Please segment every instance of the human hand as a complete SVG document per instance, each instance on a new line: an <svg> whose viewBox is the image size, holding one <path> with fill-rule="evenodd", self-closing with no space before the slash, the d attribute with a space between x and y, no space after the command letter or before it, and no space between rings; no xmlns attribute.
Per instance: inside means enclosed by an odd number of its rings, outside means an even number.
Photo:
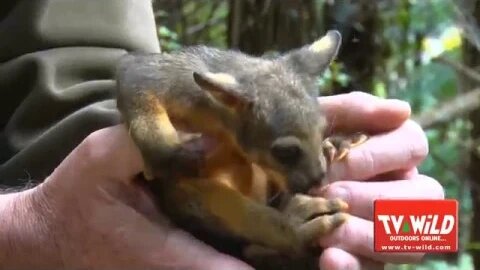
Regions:
<svg viewBox="0 0 480 270"><path fill-rule="evenodd" d="M70 154L42 184L33 189L23 192L5 195L0 201L0 214L16 218L0 221L0 244L2 240L1 235L10 235L6 242L15 242L15 247L3 259L0 254L0 268L5 269L180 269L204 270L215 269L250 269L246 264L219 253L168 223L166 219L156 211L153 203L148 195L135 181L136 176L143 170L143 164L139 151L130 139L124 126L116 126L95 132L89 136Z"/></svg>
<svg viewBox="0 0 480 270"><path fill-rule="evenodd" d="M416 168L426 156L428 152L428 143L422 129L414 121L407 120L410 115L410 108L407 103L396 100L385 100L363 93L355 92L349 94L319 98L320 105L324 109L332 132L365 131L373 135L367 142L350 150L350 152L345 161L333 164L327 179L332 183L319 190L314 190L313 193L328 198L343 198L349 205L352 216L349 221L332 234L319 240L320 245L325 248L320 260L321 270L344 269L383 269L385 263L414 263L420 261L424 254L419 253L374 253L373 248L373 201L380 198L425 199L444 199L444 192L442 186L435 180L429 177L418 173Z"/></svg>

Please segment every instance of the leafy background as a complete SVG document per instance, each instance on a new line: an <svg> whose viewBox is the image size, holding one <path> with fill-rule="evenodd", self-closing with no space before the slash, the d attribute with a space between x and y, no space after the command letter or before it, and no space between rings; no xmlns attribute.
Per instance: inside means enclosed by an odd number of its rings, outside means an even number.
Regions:
<svg viewBox="0 0 480 270"><path fill-rule="evenodd" d="M430 154L420 168L422 172L439 180L443 184L448 198L457 198L460 203L460 236L458 253L429 255L421 265L389 265L387 269L480 269L480 198L477 193L480 179L480 112L478 108L480 101L480 34L478 27L480 20L480 0L381 0L377 1L361 0L287 0L283 1L267 0L232 0L228 1L182 0L154 0L158 30L158 35L163 51L176 50L185 45L203 44L224 48L236 48L253 55L282 52L311 42L323 34L327 29L338 29L345 40L338 59L324 76L319 78L322 95L345 93L354 90L369 92L381 97L398 98L408 101L412 105L414 117L425 129L430 143Z"/></svg>

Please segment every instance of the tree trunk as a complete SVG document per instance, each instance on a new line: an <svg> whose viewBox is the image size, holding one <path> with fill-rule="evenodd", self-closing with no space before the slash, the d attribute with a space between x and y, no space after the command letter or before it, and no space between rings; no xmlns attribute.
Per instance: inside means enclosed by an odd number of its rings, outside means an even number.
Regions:
<svg viewBox="0 0 480 270"><path fill-rule="evenodd" d="M230 0L229 10L228 31L228 46L253 55L260 55L271 50L275 50L281 52L304 45L313 40L315 21L315 4L313 0L291 1L257 0L248 1L240 0Z"/></svg>
<svg viewBox="0 0 480 270"><path fill-rule="evenodd" d="M363 0L351 0L349 1L338 1L326 2L324 10L324 19L327 29L337 29L343 34L343 43L338 58L345 66L347 72L351 79L350 84L345 87L335 86L337 90L335 94L358 90L370 93L373 89L373 82L375 74L375 64L381 49L375 38L379 21L377 4L375 1Z"/></svg>
<svg viewBox="0 0 480 270"><path fill-rule="evenodd" d="M469 170L468 168L469 178L473 180L472 191L473 218L472 225L472 242L476 243L480 242L480 192L479 188L480 174L480 158L477 151L471 151L470 157ZM480 64L480 53L476 48L466 41L463 47L463 60L465 65L472 68L478 67ZM472 140L478 140L480 137L480 109L477 109L468 116L473 126L471 133ZM476 0L473 8L473 17L476 18L476 24L480 26L480 1ZM474 269L480 269L480 250L477 249L472 251L474 263ZM463 87L468 90L480 85L478 82L465 78Z"/></svg>

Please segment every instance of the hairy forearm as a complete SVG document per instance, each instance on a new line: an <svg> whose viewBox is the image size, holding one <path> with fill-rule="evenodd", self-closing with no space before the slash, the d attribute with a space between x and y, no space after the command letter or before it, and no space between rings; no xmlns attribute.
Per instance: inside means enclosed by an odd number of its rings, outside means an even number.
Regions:
<svg viewBox="0 0 480 270"><path fill-rule="evenodd" d="M47 220L48 213L48 209L41 197L40 187L37 187L26 190L0 195L0 251L0 269L57 269L62 268L62 257L59 253L53 231Z"/></svg>

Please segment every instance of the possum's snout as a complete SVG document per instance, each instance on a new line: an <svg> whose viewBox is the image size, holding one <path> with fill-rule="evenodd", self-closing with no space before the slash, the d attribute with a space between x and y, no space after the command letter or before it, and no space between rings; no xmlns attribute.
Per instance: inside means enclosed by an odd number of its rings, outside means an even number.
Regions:
<svg viewBox="0 0 480 270"><path fill-rule="evenodd" d="M289 189L294 193L302 193L306 194L313 188L319 186L322 182L326 172L320 169L312 173L307 174L303 172L293 172L289 174L288 181Z"/></svg>

